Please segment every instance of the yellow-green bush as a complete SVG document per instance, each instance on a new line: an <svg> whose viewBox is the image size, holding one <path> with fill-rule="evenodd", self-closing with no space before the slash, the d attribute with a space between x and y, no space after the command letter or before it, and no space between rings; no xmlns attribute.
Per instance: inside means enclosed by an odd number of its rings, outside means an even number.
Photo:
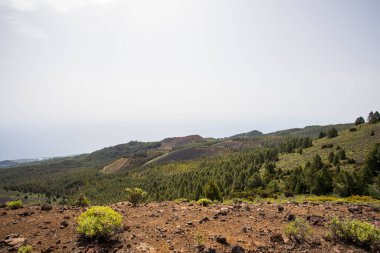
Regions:
<svg viewBox="0 0 380 253"><path fill-rule="evenodd" d="M81 235L90 238L98 238L107 237L111 235L116 230L121 227L122 216L111 208L102 206L93 206L86 211L81 214L77 219L78 225L76 231Z"/></svg>
<svg viewBox="0 0 380 253"><path fill-rule="evenodd" d="M126 191L127 195L127 199L133 206L137 206L138 204L138 203L142 202L147 194L146 192L139 188L127 188Z"/></svg>
<svg viewBox="0 0 380 253"><path fill-rule="evenodd" d="M211 204L212 202L210 199L206 198L202 198L198 200L197 203L198 204L202 205L203 206L207 206Z"/></svg>
<svg viewBox="0 0 380 253"><path fill-rule="evenodd" d="M7 202L7 204L6 204L9 209L18 209L22 207L23 205L21 200L18 200L14 201Z"/></svg>
<svg viewBox="0 0 380 253"><path fill-rule="evenodd" d="M18 251L18 253L32 253L33 248L31 247L33 246L27 245L23 245L25 246L21 246Z"/></svg>
<svg viewBox="0 0 380 253"><path fill-rule="evenodd" d="M292 222L287 225L284 229L285 234L286 234L289 239L298 242L303 242L311 233L311 228L307 221L304 219L300 217L296 217L296 219Z"/></svg>
<svg viewBox="0 0 380 253"><path fill-rule="evenodd" d="M352 243L359 246L368 248L373 247L380 247L380 229L375 227L374 225L367 222L363 222L359 220L355 219L347 221L342 221L337 218L333 218L331 223L330 230L330 235L333 239L343 241L348 243Z"/></svg>
<svg viewBox="0 0 380 253"><path fill-rule="evenodd" d="M185 198L178 198L180 199L175 199L174 202L178 204L180 203L184 203L189 202L189 199Z"/></svg>
<svg viewBox="0 0 380 253"><path fill-rule="evenodd" d="M88 206L90 205L90 201L89 200L85 195L81 194L82 195L79 195L78 199L77 199L75 204L79 206L86 207L84 206Z"/></svg>

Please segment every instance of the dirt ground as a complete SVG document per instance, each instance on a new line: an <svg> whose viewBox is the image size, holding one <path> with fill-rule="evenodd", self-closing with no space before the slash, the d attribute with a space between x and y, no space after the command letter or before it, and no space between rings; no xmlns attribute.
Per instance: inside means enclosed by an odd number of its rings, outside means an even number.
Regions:
<svg viewBox="0 0 380 253"><path fill-rule="evenodd" d="M114 235L107 242L95 241L91 242L80 240L75 231L76 225L76 218L85 208L65 206L58 206L49 211L41 211L39 206L24 207L17 210L9 210L0 207L0 253L16 251L18 246L25 243L33 246L33 252L155 252L160 253L173 252L231 252L235 253L250 252L368 252L363 249L341 243L332 242L326 237L330 219L335 216L344 219L358 218L378 225L380 221L380 214L378 209L367 206L355 206L346 204L328 203L323 204L315 203L307 203L299 204L295 203L275 204L268 203L254 204L241 204L230 206L221 204L205 207L188 203L163 202L146 204L139 207L132 207L127 203L120 203L110 206L115 210L123 215L123 229ZM312 233L306 242L296 244L287 238L284 232L284 228L294 216L300 216L308 220L312 228Z"/></svg>

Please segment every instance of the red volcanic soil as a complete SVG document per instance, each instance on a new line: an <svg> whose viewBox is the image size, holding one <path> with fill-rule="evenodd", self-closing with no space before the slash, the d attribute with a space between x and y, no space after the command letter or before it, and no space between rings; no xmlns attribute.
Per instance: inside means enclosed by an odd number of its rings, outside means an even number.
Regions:
<svg viewBox="0 0 380 253"><path fill-rule="evenodd" d="M123 228L114 235L107 241L82 241L75 232L76 224L76 218L85 208L58 206L49 211L42 211L36 206L26 207L16 210L0 209L0 253L15 251L20 244L26 243L33 246L33 252L155 252L159 253L172 252L297 252L366 252L366 250L341 243L332 242L326 237L330 218L335 216L345 219L357 218L378 224L380 218L380 214L377 209L369 206L363 206L356 208L349 208L353 205L330 203L321 204L313 203L257 204L241 204L230 206L219 204L206 207L187 203L161 202L163 203L151 203L138 207L132 207L127 203L119 203L110 206L123 216ZM285 226L290 223L291 215L303 217L308 220L312 228L312 233L305 243L296 244L287 239L283 231Z"/></svg>

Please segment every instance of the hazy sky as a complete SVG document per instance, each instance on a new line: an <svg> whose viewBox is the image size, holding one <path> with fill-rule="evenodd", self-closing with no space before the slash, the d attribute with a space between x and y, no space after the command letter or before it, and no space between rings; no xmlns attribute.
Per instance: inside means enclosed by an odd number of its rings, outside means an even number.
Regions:
<svg viewBox="0 0 380 253"><path fill-rule="evenodd" d="M90 0L0 0L0 160L81 153L132 140L159 140L168 136L180 136L197 133L203 136L222 137L257 129L264 132L307 125L351 122L359 115L366 117L370 110L380 110L380 1L355 0L276 1L230 0L200 1Z"/></svg>

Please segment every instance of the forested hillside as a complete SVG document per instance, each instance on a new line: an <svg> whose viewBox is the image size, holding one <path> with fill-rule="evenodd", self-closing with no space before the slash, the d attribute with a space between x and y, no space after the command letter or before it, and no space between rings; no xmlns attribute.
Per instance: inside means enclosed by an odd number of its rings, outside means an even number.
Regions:
<svg viewBox="0 0 380 253"><path fill-rule="evenodd" d="M258 197L275 197L280 195L305 194L371 195L376 198L380 197L379 159L380 125L377 121L370 123L350 124L306 127L302 129L291 129L264 135L256 131L222 139L203 138L197 135L185 137L168 138L160 142L143 143L135 141L106 148L87 154L66 158L55 159L0 170L0 188L27 193L40 193L59 199L64 202L72 200L81 194L87 195L93 203L105 203L121 201L125 196L125 187L140 187L148 193L147 198L151 200L170 200L178 198L198 199L203 196L213 199L237 197L251 199ZM207 192L209 188L216 189L213 193Z"/></svg>

